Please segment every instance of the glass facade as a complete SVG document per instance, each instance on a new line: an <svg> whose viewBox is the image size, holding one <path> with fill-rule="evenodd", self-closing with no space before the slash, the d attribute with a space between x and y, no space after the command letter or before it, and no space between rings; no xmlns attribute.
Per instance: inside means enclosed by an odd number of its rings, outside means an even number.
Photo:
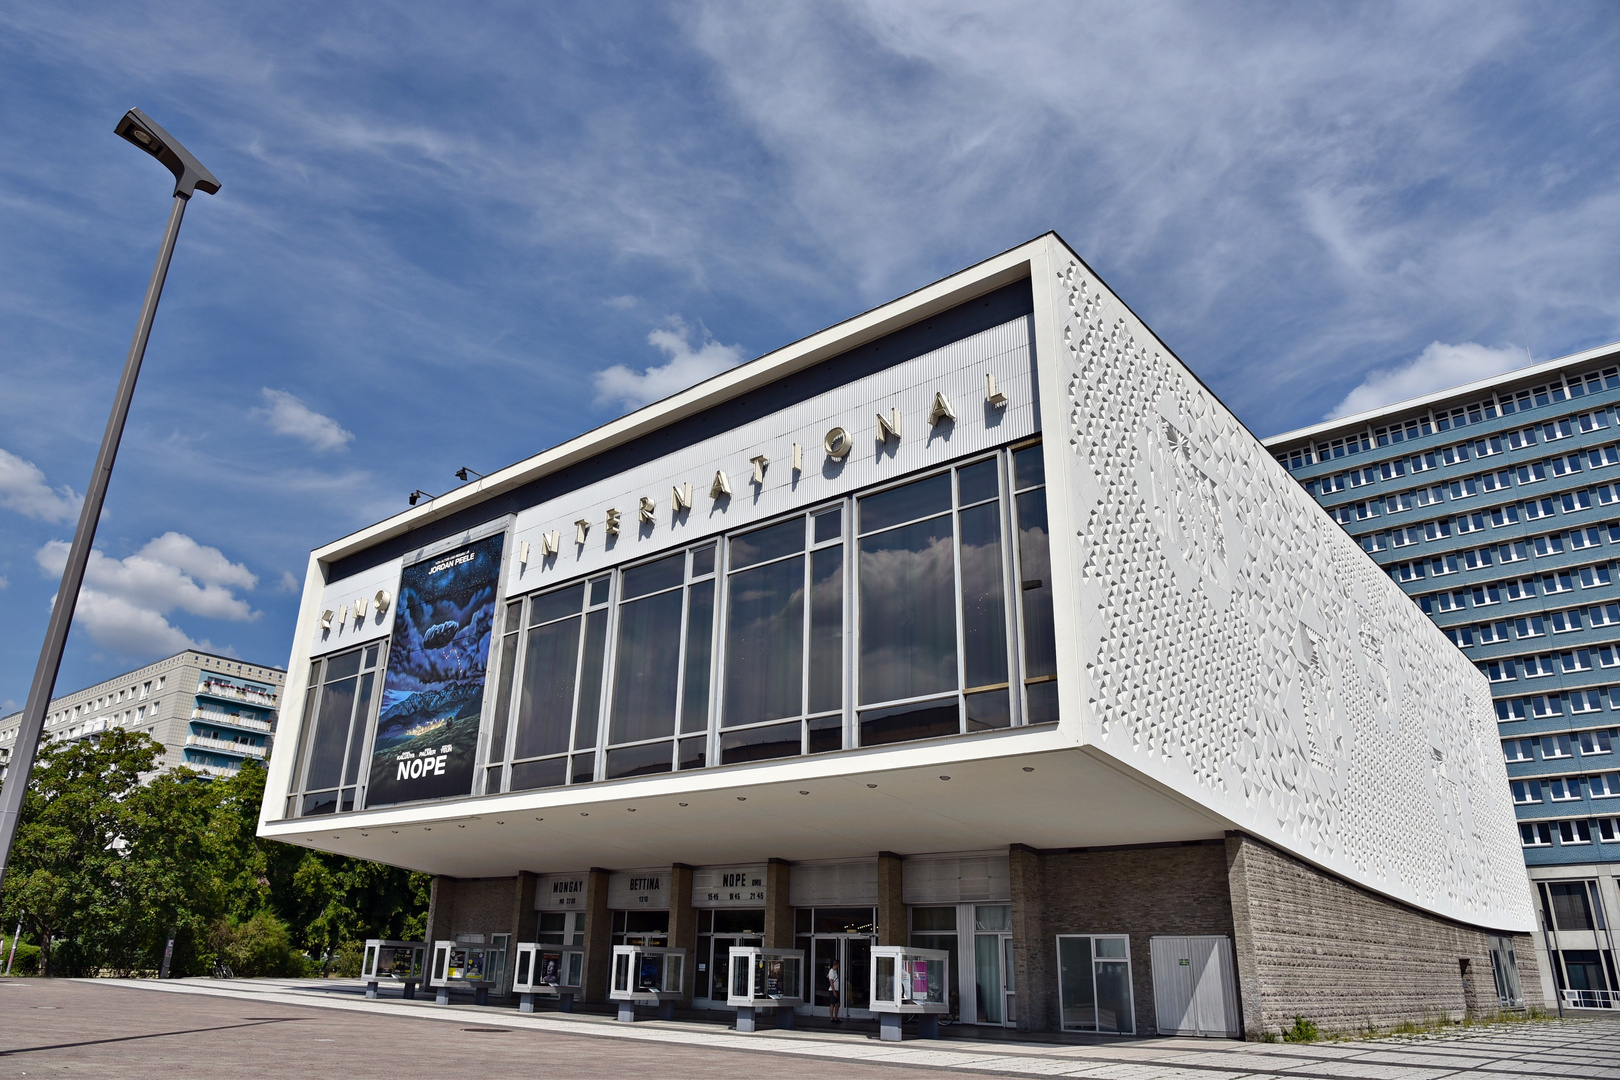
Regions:
<svg viewBox="0 0 1620 1080"><path fill-rule="evenodd" d="M1057 721L1056 663L1042 448L1035 442L988 453L604 572L505 600L495 616L490 676L494 695L486 716L477 795L534 790L966 734ZM364 806L362 760L377 710L376 677L385 659L381 642L314 661L288 816L334 813Z"/></svg>
<svg viewBox="0 0 1620 1080"><path fill-rule="evenodd" d="M1620 367L1596 365L1541 377L1529 386L1504 381L1496 391L1419 410L1392 408L1366 426L1294 443L1285 437L1270 444L1276 457L1490 679L1526 861L1533 867L1620 861L1620 769L1614 744L1620 740L1620 589L1616 580L1620 530Z"/></svg>

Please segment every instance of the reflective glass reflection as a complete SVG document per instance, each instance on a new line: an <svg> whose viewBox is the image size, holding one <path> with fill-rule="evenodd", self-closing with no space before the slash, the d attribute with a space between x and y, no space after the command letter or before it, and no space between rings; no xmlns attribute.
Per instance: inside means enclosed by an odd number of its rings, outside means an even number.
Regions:
<svg viewBox="0 0 1620 1080"><path fill-rule="evenodd" d="M328 682L323 689L305 788L337 787L342 769L343 757L349 731L349 724L355 701L357 679L350 677L334 682ZM342 659L352 659L347 668L357 671L360 655L357 651ZM330 669L338 666L335 661L328 665Z"/></svg>
<svg viewBox="0 0 1620 1080"><path fill-rule="evenodd" d="M609 741L614 743L631 742L674 733L679 668L682 592L677 590L620 604ZM684 557L677 556L676 563L678 568Z"/></svg>
<svg viewBox="0 0 1620 1080"><path fill-rule="evenodd" d="M962 579L963 651L966 689L1007 682L1007 641L1003 561L999 502L980 504L960 512L960 556Z"/></svg>
<svg viewBox="0 0 1620 1080"><path fill-rule="evenodd" d="M949 510L951 506L951 477L949 473L943 473L864 498L859 503L860 529L864 533Z"/></svg>
<svg viewBox="0 0 1620 1080"><path fill-rule="evenodd" d="M812 557L812 577L809 708L812 713L841 709L843 692L843 549L841 545L816 551Z"/></svg>
<svg viewBox="0 0 1620 1080"><path fill-rule="evenodd" d="M584 653L581 666L579 699L576 711L575 736L574 745L576 750L592 748L596 745L606 643L608 618L608 610L596 610L586 616Z"/></svg>
<svg viewBox="0 0 1620 1080"><path fill-rule="evenodd" d="M1056 674L1055 639L1053 625L1053 598L1047 525L1046 493L1044 489L1022 493L1016 498L1022 584L1025 649L1025 678Z"/></svg>
<svg viewBox="0 0 1620 1080"><path fill-rule="evenodd" d="M1013 452L1013 468L1016 490L1022 490L1034 486L1044 485L1044 468L1043 447L1038 444Z"/></svg>
<svg viewBox="0 0 1620 1080"><path fill-rule="evenodd" d="M578 653L580 616L530 629L528 638L513 754L514 758L524 758L567 751L574 698L576 664Z"/></svg>
<svg viewBox="0 0 1620 1080"><path fill-rule="evenodd" d="M684 554L678 554L654 562L626 570L623 575L623 599L630 599L675 586L683 583L685 558Z"/></svg>
<svg viewBox="0 0 1620 1080"><path fill-rule="evenodd" d="M734 537L731 541L731 568L741 568L804 550L805 524L801 516L777 524Z"/></svg>
<svg viewBox="0 0 1620 1080"><path fill-rule="evenodd" d="M997 460L992 459L960 468L958 472L959 505L968 506L998 497L999 489Z"/></svg>
<svg viewBox="0 0 1620 1080"><path fill-rule="evenodd" d="M802 708L803 649L804 557L800 556L729 575L725 689L723 725L734 726L798 715Z"/></svg>
<svg viewBox="0 0 1620 1080"><path fill-rule="evenodd" d="M860 596L860 699L863 704L908 698L957 688L955 595L951 518L943 516L864 537L860 542L859 580Z"/></svg>
<svg viewBox="0 0 1620 1080"><path fill-rule="evenodd" d="M534 597L531 606L530 624L534 625L552 621L565 616L577 613L581 610L584 588L582 584Z"/></svg>
<svg viewBox="0 0 1620 1080"><path fill-rule="evenodd" d="M682 699L681 728L683 732L703 731L707 728L713 629L715 585L712 580L695 583L689 591Z"/></svg>

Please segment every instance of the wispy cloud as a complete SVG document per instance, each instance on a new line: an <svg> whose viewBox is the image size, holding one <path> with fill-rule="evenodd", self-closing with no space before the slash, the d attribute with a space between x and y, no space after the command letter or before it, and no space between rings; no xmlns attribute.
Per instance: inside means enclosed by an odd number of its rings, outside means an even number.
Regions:
<svg viewBox="0 0 1620 1080"><path fill-rule="evenodd" d="M1432 342L1418 357L1403 365L1373 371L1329 411L1323 419L1337 419L1527 366L1533 362L1521 349L1513 347L1494 348L1474 343L1451 344Z"/></svg>
<svg viewBox="0 0 1620 1080"><path fill-rule="evenodd" d="M0 505L34 519L49 522L67 522L77 517L83 498L65 485L54 489L50 487L44 473L34 464L0 448Z"/></svg>
<svg viewBox="0 0 1620 1080"><path fill-rule="evenodd" d="M218 549L201 545L185 534L169 532L150 541L134 554L119 560L93 550L75 611L75 623L83 625L95 642L124 658L148 658L191 646L213 647L206 641L197 641L167 618L175 610L210 619L251 621L260 615L234 589L252 590L258 578L243 565L230 562ZM51 541L36 551L35 560L46 575L59 576L65 565L70 545L63 541Z"/></svg>
<svg viewBox="0 0 1620 1080"><path fill-rule="evenodd" d="M344 448L355 436L331 418L311 409L297 397L286 391L262 387L261 392L267 407L253 410L254 414L263 418L276 433L303 440L317 450L326 451Z"/></svg>
<svg viewBox="0 0 1620 1080"><path fill-rule="evenodd" d="M300 593L302 589L302 582L289 571L283 569L278 589L282 592L292 594Z"/></svg>
<svg viewBox="0 0 1620 1080"><path fill-rule="evenodd" d="M744 358L742 346L717 343L702 326L694 328L675 316L667 326L650 332L646 341L668 357L666 363L635 371L625 365L614 365L598 373L595 380L598 403L613 405L629 410L670 395L734 366Z"/></svg>

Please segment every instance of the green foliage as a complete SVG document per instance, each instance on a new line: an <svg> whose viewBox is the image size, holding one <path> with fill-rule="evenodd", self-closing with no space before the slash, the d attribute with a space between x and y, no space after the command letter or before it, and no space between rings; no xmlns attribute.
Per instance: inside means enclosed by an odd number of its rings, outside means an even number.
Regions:
<svg viewBox="0 0 1620 1080"><path fill-rule="evenodd" d="M285 923L269 911L259 911L244 921L224 919L215 924L210 933L209 942L214 957L229 966L236 977L295 977L304 975L305 963L302 956L293 950L291 936Z"/></svg>
<svg viewBox="0 0 1620 1080"><path fill-rule="evenodd" d="M1292 1027L1283 1031L1282 1037L1285 1042L1294 1043L1308 1043L1317 1041L1320 1037L1318 1027L1315 1022L1296 1015Z"/></svg>
<svg viewBox="0 0 1620 1080"><path fill-rule="evenodd" d="M337 951L337 957L335 967L335 972L338 976L346 978L355 978L360 975L364 952L364 941L347 941L342 944Z"/></svg>
<svg viewBox="0 0 1620 1080"><path fill-rule="evenodd" d="M10 972L11 976L29 976L38 974L41 951L39 946L17 940L15 954L11 951L13 940L10 936L0 937L0 974L5 974L7 962L11 965Z"/></svg>
<svg viewBox="0 0 1620 1080"><path fill-rule="evenodd" d="M22 918L27 938L40 942L39 969L45 975L130 974L156 971L171 933L175 940L171 975L206 975L219 959L240 975L290 976L306 972L305 952L319 956L370 937L417 939L423 933L430 876L260 839L256 834L266 772L250 762L231 778L209 781L184 768L152 777L162 749L145 735L114 728L98 738L46 747L34 769L0 903L0 924Z"/></svg>

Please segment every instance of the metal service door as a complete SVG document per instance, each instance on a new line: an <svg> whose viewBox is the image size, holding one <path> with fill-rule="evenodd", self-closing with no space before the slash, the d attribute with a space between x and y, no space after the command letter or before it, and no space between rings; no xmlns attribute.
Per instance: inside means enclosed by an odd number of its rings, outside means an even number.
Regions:
<svg viewBox="0 0 1620 1080"><path fill-rule="evenodd" d="M1237 1037L1241 1028L1231 941L1224 936L1158 937L1150 938L1153 987L1157 1018L1157 1029L1160 1034Z"/></svg>

